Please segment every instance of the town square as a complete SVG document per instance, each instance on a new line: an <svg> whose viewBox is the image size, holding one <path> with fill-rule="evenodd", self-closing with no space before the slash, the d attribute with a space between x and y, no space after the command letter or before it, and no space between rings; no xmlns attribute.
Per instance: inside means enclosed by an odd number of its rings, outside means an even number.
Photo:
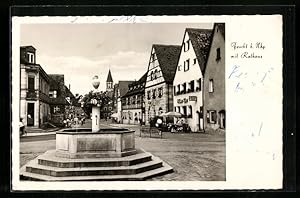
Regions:
<svg viewBox="0 0 300 198"><path fill-rule="evenodd" d="M226 181L226 143L225 138L226 128L225 87L225 23L210 23L208 24L133 24L95 25L77 25L45 27L37 25L24 26L20 49L20 163L20 180L61 181L111 181L136 180L159 181ZM51 39L35 41L36 37L48 34L52 30L58 35ZM92 45L96 32L102 35L101 42ZM160 37L157 33L163 30L167 31ZM170 29L178 31L168 36ZM72 36L69 31L81 37Z"/></svg>

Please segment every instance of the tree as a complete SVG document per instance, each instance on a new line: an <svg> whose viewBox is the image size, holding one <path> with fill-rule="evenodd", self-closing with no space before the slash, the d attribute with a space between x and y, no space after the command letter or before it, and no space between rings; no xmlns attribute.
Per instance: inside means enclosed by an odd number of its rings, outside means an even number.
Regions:
<svg viewBox="0 0 300 198"><path fill-rule="evenodd" d="M111 100L108 96L106 92L95 92L91 91L87 94L85 94L81 101L82 107L84 111L87 115L90 115L92 111L92 105L94 105L95 104L91 104L91 100L94 99L98 100L97 101L97 105L101 108L107 105L108 105L109 101Z"/></svg>

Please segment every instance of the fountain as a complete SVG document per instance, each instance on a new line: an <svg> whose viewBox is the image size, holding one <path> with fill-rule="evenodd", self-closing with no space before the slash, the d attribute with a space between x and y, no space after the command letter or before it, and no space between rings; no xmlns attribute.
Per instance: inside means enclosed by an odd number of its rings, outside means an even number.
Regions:
<svg viewBox="0 0 300 198"><path fill-rule="evenodd" d="M95 180L99 181L128 180L142 180L159 175L172 172L173 170L171 166L161 160L161 159L142 149L135 148L135 131L130 130L123 128L101 128L100 121L100 105L102 101L96 97L89 100L92 107L92 128L72 128L60 130L56 134L56 149L48 151L29 162L20 169L20 178L28 180L55 181L84 181ZM96 95L100 82L98 76L94 76L93 81Z"/></svg>

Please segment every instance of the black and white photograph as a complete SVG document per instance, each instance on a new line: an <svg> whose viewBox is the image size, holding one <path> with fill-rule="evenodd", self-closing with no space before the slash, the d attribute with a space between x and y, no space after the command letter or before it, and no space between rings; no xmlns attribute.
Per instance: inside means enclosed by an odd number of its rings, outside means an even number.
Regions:
<svg viewBox="0 0 300 198"><path fill-rule="evenodd" d="M225 94L225 23L177 24L173 23L137 24L32 24L22 25L20 31L20 180L60 181L91 181L140 180L163 181L226 181L225 166L225 139L226 119Z"/></svg>
<svg viewBox="0 0 300 198"><path fill-rule="evenodd" d="M275 86L281 84L282 51L281 36L281 16L193 16L166 16L158 17L148 16L142 17L130 16L104 17L15 17L12 22L13 26L12 49L13 113L12 161L13 188L24 190L75 190L184 189L278 188L281 184L282 175L281 130L281 108L274 109L274 106L281 107L281 89ZM265 116L269 110L274 110L272 118ZM251 27L257 27L265 30L263 34ZM272 132L273 143L267 142ZM260 180L254 175L261 175Z"/></svg>

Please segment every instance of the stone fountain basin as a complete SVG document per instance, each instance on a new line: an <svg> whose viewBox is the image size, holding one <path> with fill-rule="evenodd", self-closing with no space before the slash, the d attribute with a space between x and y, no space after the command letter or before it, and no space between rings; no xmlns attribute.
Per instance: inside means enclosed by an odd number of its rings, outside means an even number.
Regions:
<svg viewBox="0 0 300 198"><path fill-rule="evenodd" d="M135 144L135 136L134 131L122 128L103 128L96 132L92 132L92 128L73 128L69 129L65 129L61 130L56 133L56 157L73 158L80 158L117 157L121 157L131 155L136 153Z"/></svg>

